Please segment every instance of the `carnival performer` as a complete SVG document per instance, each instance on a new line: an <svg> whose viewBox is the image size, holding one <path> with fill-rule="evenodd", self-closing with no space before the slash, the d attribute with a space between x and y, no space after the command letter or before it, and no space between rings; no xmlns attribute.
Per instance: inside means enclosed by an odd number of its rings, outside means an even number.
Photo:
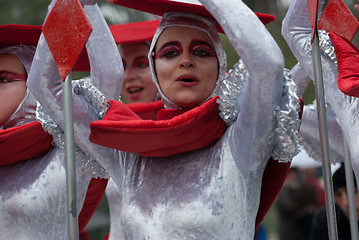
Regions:
<svg viewBox="0 0 359 240"><path fill-rule="evenodd" d="M160 21L158 20L152 20L148 21L138 22L109 26L115 41L118 45L124 68L123 86L121 94L127 104L133 104L128 106L134 110L139 108L146 107L138 103L151 102L159 100L159 96L156 85L152 82L152 77L147 56L149 51L151 41ZM110 233L106 238L110 235L112 239L119 239L118 234L121 230L121 225L119 219L121 211L121 193L112 179L109 179L106 189L106 195L109 207L110 223ZM154 104L161 104L160 100L159 102Z"/></svg>
<svg viewBox="0 0 359 240"><path fill-rule="evenodd" d="M59 211L59 207L66 207L66 187L63 183L65 182L64 155L58 148L52 146L52 136L44 131L40 123L36 118L36 100L26 87L27 77L35 51L35 47L41 32L41 26L19 25L1 25L0 30L2 37L0 41L0 84L1 112L0 149L1 155L0 166L0 175L3 179L0 187L2 202L0 209L0 220L1 224L0 239L37 239L62 238L67 231L66 224L66 211ZM83 218L79 223L79 227L83 229L88 221ZM86 193L87 185L79 185L79 190Z"/></svg>
<svg viewBox="0 0 359 240"><path fill-rule="evenodd" d="M355 122L357 117L358 101L355 97L346 96L339 90L338 85L339 80L338 75L337 57L332 42L333 38L331 39L328 33L324 30L319 30L319 37L321 52L322 69L324 84L324 92L326 97L326 101L330 106L334 113L347 141L352 161L352 167L357 177L359 173L359 165L357 160L359 156L359 153L355 143L358 135ZM305 71L312 80L313 78L313 64L311 52L312 50L310 42L311 38L311 29L307 6L307 2L304 0L294 0L291 4L282 25L282 33L293 53ZM318 9L322 9L323 1L319 1ZM335 38L336 35L330 35Z"/></svg>
<svg viewBox="0 0 359 240"><path fill-rule="evenodd" d="M7 98L0 101L8 104L1 104L1 144L0 148L2 156L1 161L0 175L3 179L0 188L2 200L0 211L1 230L0 239L68 239L68 213L67 208L64 152L61 143L61 131L55 127L50 130L58 138L53 140L56 146L52 146L53 138L43 130L41 124L37 121L36 113L41 121L43 120L40 110L35 113L36 105L36 100L26 87L26 81L36 47L28 45L36 45L41 32L41 26L28 26L6 25L0 28L3 33L1 40L6 46L1 45L1 98ZM77 186L78 196L77 209L81 209L92 177L89 173L104 174L102 169L97 163L93 163L84 153L77 149L76 153L78 157ZM85 216L79 223L80 230L84 228L89 218ZM103 154L110 151L113 155L113 150L102 150ZM105 23L96 21L100 25ZM115 43L113 48L117 49ZM107 30L112 39L111 33Z"/></svg>
<svg viewBox="0 0 359 240"><path fill-rule="evenodd" d="M121 191L121 213L118 220L121 225L121 238L129 239L253 239L263 173L269 158L287 162L298 152L299 102L294 84L283 71L283 57L278 46L255 14L241 0L225 1L213 0L202 3L221 26L242 59L226 77L226 61L214 20L190 12L192 8L186 8L185 13L173 12L165 13L151 44L149 60L153 78L161 95L164 107L159 111L156 120L143 120L125 105L116 101L110 101L106 114L101 120L91 123L90 141L120 150L119 161L101 157L97 158ZM52 79L46 77L44 82L31 81L32 89L38 88L39 101L44 105L53 107L52 115L55 121L62 121L58 109L62 109L61 89L54 87L60 84L60 78ZM73 95L75 112L83 116L75 118L75 123L86 127L95 118L99 119L89 106L78 100L79 96ZM96 156L96 152L89 148L87 153ZM77 136L87 137L75 129ZM161 7L165 6L167 2L161 1Z"/></svg>
<svg viewBox="0 0 359 240"><path fill-rule="evenodd" d="M159 20L152 20L150 21L137 22L116 26L109 26L115 38L116 43L119 44L119 49L124 67L124 75L122 91L122 95L126 103L151 102L160 99L156 85L154 85L149 67L149 63L147 57L152 38L159 24ZM114 33L115 29L117 33Z"/></svg>

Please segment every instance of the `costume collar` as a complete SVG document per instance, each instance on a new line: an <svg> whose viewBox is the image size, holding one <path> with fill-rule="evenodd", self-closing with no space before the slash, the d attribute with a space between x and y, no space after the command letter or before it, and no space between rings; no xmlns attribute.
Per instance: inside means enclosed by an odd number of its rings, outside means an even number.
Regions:
<svg viewBox="0 0 359 240"><path fill-rule="evenodd" d="M90 124L91 130L90 141L100 145L128 152L134 152L142 156L149 157L165 157L180 153L203 148L211 145L219 139L223 134L227 127L224 121L220 118L219 114L218 105L216 101L218 97L215 97L197 107L187 111L180 109L164 109L159 101L152 103L145 103L133 105L126 105L117 101L110 101L110 106L105 116L102 120L94 122ZM156 112L156 120L147 120L140 117L140 115L155 115Z"/></svg>
<svg viewBox="0 0 359 240"><path fill-rule="evenodd" d="M1 167L16 163L21 161L38 157L43 155L49 151L52 147L51 142L52 142L52 138L48 133L44 131L40 123L36 121L35 121L15 127L9 128L4 130L0 129L0 152L1 158L0 165Z"/></svg>

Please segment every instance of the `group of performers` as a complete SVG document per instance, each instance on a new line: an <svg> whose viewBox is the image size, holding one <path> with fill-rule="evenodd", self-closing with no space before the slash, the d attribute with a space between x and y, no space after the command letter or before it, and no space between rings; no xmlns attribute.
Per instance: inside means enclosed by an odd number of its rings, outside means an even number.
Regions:
<svg viewBox="0 0 359 240"><path fill-rule="evenodd" d="M291 159L299 152L300 138L300 120L303 104L296 83L313 79L310 38L311 30L306 0L293 0L283 24L282 33L300 64L290 71L284 68L284 58L279 47L264 25L274 20L273 16L254 12L240 0L199 0L203 5L176 3L172 1L137 1L115 0L115 4L132 7L162 16L159 20L115 26L108 26L95 0L79 0L92 27L92 31L86 43L87 58L80 58L77 64L91 73L89 77L72 81L73 117L76 169L78 222L79 234L83 231L106 191L110 210L110 239L253 239L255 232L277 196L287 175ZM56 63L41 29L36 26L2 25L0 43L0 124L1 178L0 239L69 239L67 212L64 137L63 96L62 81ZM355 74L355 55L358 51L350 42L340 36L322 31L320 35L326 98L336 117L335 128L343 131L349 146L354 172L359 175L356 118L357 92L355 78L341 78L341 66L345 65L344 74ZM240 58L228 72L225 53L218 33L225 33ZM56 0L49 5L50 14Z"/></svg>

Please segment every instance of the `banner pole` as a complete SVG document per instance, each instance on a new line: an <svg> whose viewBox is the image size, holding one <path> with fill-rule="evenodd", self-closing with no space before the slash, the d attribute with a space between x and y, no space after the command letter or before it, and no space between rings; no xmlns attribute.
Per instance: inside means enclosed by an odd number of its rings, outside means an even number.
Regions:
<svg viewBox="0 0 359 240"><path fill-rule="evenodd" d="M64 128L65 143L66 172L67 198L68 214L68 218L69 240L78 240L79 236L78 229L77 206L76 168L75 161L74 139L73 118L72 93L72 86L71 82L72 78L72 73L71 70L63 83L63 99L64 109L65 129Z"/></svg>

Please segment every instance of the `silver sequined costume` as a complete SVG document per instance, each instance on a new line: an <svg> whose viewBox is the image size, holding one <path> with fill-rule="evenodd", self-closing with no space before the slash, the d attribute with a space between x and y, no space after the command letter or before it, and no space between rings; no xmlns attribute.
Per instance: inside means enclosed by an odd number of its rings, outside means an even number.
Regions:
<svg viewBox="0 0 359 240"><path fill-rule="evenodd" d="M297 152L297 132L299 125L297 113L299 104L294 85L283 73L283 57L277 45L263 25L254 14L242 1L234 0L227 1L213 0L201 2L214 16L224 29L232 44L241 57L246 68L244 75L244 83L233 102L227 99L219 93L222 101L228 101L231 106L220 105L227 109L236 109L238 114L233 118L227 119L229 127L220 140L208 147L193 151L160 158L142 157L135 153L119 152L119 159L115 160L98 153L88 145L84 144L88 137L81 127L88 128L88 122L100 119L93 107L82 101L79 96L74 95L75 120L77 144L85 148L87 153L97 159L110 175L118 187L121 194L118 200L119 210L114 217L118 222L118 229L111 230L110 239L253 239L255 219L259 203L262 175L268 159L272 156L281 161L289 161ZM58 112L62 107L59 98L61 91L59 87L60 79L48 79L39 88L43 95L39 101L44 105L53 106L51 114L55 121L61 122L61 117ZM230 75L234 80L243 66L239 64ZM217 82L217 89L221 89L225 72L220 70L221 75ZM221 68L226 59L218 54L219 46L215 46ZM165 101L166 107L177 107L170 105Z"/></svg>
<svg viewBox="0 0 359 240"><path fill-rule="evenodd" d="M0 168L0 174L2 181L0 185L1 198L0 211L0 239L32 239L36 240L55 239L68 239L68 217L66 193L66 178L64 152L61 146L57 145L44 156L31 159L8 166ZM89 53L90 61L96 61L93 56L109 57L110 56L120 61L116 46L104 20L100 11L97 6L85 6L85 10L94 29L94 31L89 40L87 47L92 50L95 47L99 50L97 43L100 37L108 50L103 52L103 55L96 55ZM98 166L88 161L88 157L78 149L77 154L77 195L77 204L78 214L81 209L84 201L87 188L92 177L96 176L100 173L106 175L103 171L93 173L94 169L100 170ZM21 106L8 122L4 125L7 128L23 124L22 119L35 120L36 101L34 97L29 101L31 94L27 94ZM29 74L27 83L34 82L42 84L43 77L38 71L43 67L49 67L50 70L54 70L53 63L50 58L40 59L39 57L43 51L46 51L44 39L45 38L41 37L38 52L36 52L31 70ZM49 124L50 128L45 129L54 132L55 144L61 143L61 129L56 126L50 124L49 119L42 111L38 111L37 113L41 120ZM103 35L110 36L109 41L113 43L113 50L111 50ZM58 72L46 72L52 77L58 77ZM23 60L24 65L29 73L31 60L25 64ZM100 80L104 76L100 74L95 76ZM110 148L101 152L113 152ZM23 111L25 107L32 110ZM99 28L101 32L94 32ZM98 148L105 149L99 146L93 146ZM31 90L31 83L28 89ZM21 120L15 122L14 119ZM96 42L96 46L92 45ZM117 63L115 67L119 67Z"/></svg>

